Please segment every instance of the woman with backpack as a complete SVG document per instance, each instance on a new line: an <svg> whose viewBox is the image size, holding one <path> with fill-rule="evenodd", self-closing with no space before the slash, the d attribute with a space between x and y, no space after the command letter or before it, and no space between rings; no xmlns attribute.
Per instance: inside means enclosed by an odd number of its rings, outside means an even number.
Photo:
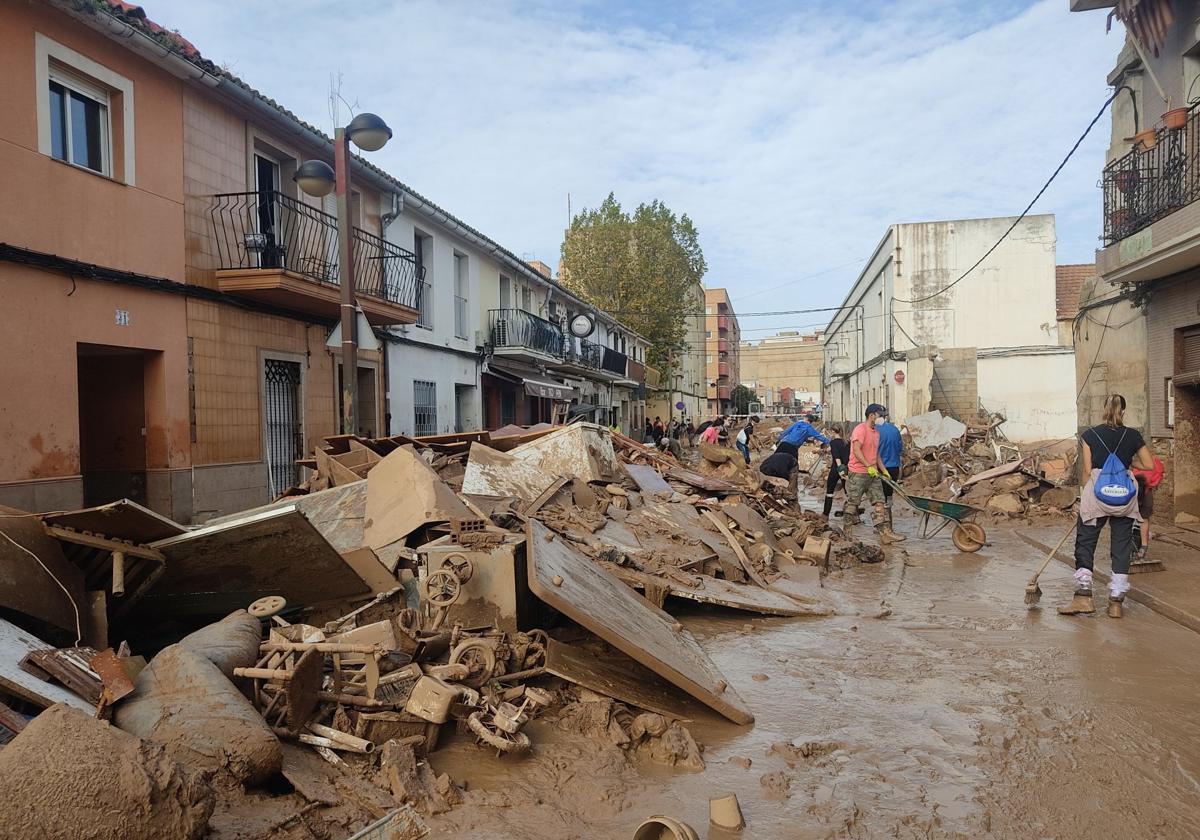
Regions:
<svg viewBox="0 0 1200 840"><path fill-rule="evenodd" d="M1094 554L1101 530L1107 521L1110 528L1112 574L1107 615L1114 618L1122 618L1125 593L1129 590L1128 573L1134 546L1134 526L1143 520L1138 506L1137 487L1131 468L1153 469L1153 458L1139 431L1124 426L1123 419L1126 403L1123 395L1111 394L1106 398L1102 423L1081 433L1083 473L1087 480L1081 492L1075 547L1075 592L1070 602L1059 610L1060 615L1093 614L1092 586Z"/></svg>

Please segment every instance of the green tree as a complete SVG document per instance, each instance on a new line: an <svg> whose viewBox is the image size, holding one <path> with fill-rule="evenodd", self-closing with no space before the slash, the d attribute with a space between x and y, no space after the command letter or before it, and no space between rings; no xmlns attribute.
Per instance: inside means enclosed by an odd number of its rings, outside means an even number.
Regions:
<svg viewBox="0 0 1200 840"><path fill-rule="evenodd" d="M691 289L700 281L707 269L694 224L687 215L678 216L659 200L639 205L632 214L625 211L611 192L597 209L585 209L573 218L563 242L561 280L571 291L610 314L651 341L648 362L670 376L676 359L685 351L702 352L704 348L689 348L685 342L690 318L703 317L690 296Z"/></svg>
<svg viewBox="0 0 1200 840"><path fill-rule="evenodd" d="M730 398L732 406L732 410L734 414L748 414L750 405L759 402L756 392L743 384L739 384L731 390Z"/></svg>

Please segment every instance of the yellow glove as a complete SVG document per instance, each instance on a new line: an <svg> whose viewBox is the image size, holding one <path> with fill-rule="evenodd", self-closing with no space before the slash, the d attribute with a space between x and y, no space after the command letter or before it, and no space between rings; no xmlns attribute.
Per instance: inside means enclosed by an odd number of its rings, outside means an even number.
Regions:
<svg viewBox="0 0 1200 840"><path fill-rule="evenodd" d="M869 476L873 477L877 477L879 474L876 468L872 466L868 468L867 472Z"/></svg>

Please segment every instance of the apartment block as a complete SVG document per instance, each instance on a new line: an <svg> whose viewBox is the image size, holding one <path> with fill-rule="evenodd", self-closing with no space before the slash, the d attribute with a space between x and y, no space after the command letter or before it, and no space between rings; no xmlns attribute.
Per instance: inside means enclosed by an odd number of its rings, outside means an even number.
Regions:
<svg viewBox="0 0 1200 840"><path fill-rule="evenodd" d="M710 415L731 413L732 408L731 393L740 382L739 360L741 340L741 333L737 317L726 289L722 288L710 288L705 290L705 357L708 409Z"/></svg>

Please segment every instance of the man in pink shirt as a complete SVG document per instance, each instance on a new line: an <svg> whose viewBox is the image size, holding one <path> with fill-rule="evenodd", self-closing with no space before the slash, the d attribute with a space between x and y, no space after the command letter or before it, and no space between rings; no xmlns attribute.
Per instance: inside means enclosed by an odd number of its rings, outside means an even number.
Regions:
<svg viewBox="0 0 1200 840"><path fill-rule="evenodd" d="M874 507L874 525L882 545L903 541L907 537L893 533L889 524L880 474L888 474L879 456L879 433L875 427L876 421L887 415L887 408L878 404L871 404L866 409L866 420L855 427L850 440L849 475L846 482L846 498L843 519L846 532L858 522L859 504L864 494Z"/></svg>

